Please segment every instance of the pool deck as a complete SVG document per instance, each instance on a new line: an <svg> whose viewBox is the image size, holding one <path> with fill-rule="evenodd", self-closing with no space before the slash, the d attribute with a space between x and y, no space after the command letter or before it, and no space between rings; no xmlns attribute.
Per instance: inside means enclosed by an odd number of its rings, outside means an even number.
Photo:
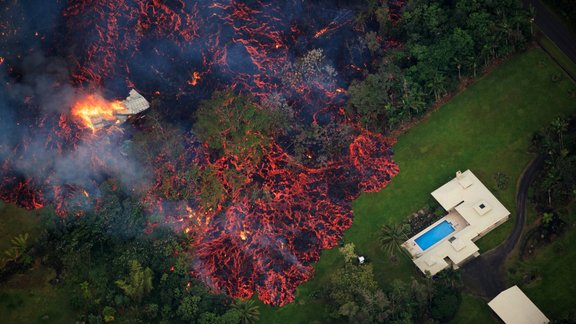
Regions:
<svg viewBox="0 0 576 324"><path fill-rule="evenodd" d="M474 242L507 220L510 213L471 171L457 172L456 177L433 192L432 195L449 213L401 245L412 257L415 264L425 274L433 275L450 266L457 269L467 261L479 255L479 249ZM445 220L451 223L455 230L425 250L421 249L414 240Z"/></svg>
<svg viewBox="0 0 576 324"><path fill-rule="evenodd" d="M465 227L469 225L464 218L455 212L451 212L423 230L419 233L401 245L409 252L412 257L417 257L423 254L424 250L422 250L415 240L425 233L444 221L448 221L452 226L454 228L454 232L450 233L443 239L428 248L427 250L431 249L453 236Z"/></svg>

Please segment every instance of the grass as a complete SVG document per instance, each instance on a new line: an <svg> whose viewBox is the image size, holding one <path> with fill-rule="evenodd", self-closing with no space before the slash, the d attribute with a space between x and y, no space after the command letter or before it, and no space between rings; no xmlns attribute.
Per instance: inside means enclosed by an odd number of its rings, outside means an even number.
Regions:
<svg viewBox="0 0 576 324"><path fill-rule="evenodd" d="M9 281L3 283L0 292L0 317L3 323L75 323L75 314L69 305L69 293L63 288L55 288L51 286L49 282L55 275L53 270L38 264L26 273L15 275L11 277Z"/></svg>
<svg viewBox="0 0 576 324"><path fill-rule="evenodd" d="M55 323L74 323L75 315L68 305L69 294L62 288L53 288L48 281L55 277L54 271L40 264L37 259L32 268L26 272L13 275L6 281L0 283L0 318L2 323L44 323L48 322ZM29 233L30 237L29 242L33 241L41 231L41 227L37 213L28 211L10 204L0 203L0 254L11 245L10 240L15 236L22 233Z"/></svg>
<svg viewBox="0 0 576 324"><path fill-rule="evenodd" d="M355 242L358 252L366 256L372 261L377 281L385 288L393 279L407 279L411 276L420 275L410 261L401 258L397 264L393 264L379 249L377 241L377 229L386 222L401 222L411 213L425 205L432 191L453 177L456 170L470 169L490 188L496 186L492 176L497 172L502 172L510 176L511 182L508 189L494 193L512 213L511 220L477 242L482 252L495 247L505 239L510 232L515 214L515 202L516 184L523 170L533 157L528 151L532 134L547 124L558 115L567 115L575 112L574 100L569 94L576 86L566 78L552 83L552 75L562 70L540 49L531 49L500 66L435 112L430 117L399 137L395 149L395 158L401 170L388 187L377 193L363 194L353 204L355 217L353 226L346 232L345 242ZM326 307L315 296L323 287L331 270L339 265L338 252L334 249L324 252L320 261L315 265L316 273L315 278L298 289L295 303L281 308L266 306L261 307L261 322L266 323L307 323L315 321L328 322ZM474 307L468 299L463 307Z"/></svg>
<svg viewBox="0 0 576 324"><path fill-rule="evenodd" d="M492 314L493 314L491 310L485 301L469 295L464 293L462 296L462 303L454 319L450 322L451 324L466 323L471 323L472 318L474 323L490 324L491 323L495 324L500 323Z"/></svg>
<svg viewBox="0 0 576 324"><path fill-rule="evenodd" d="M40 228L38 218L35 213L26 211L25 209L19 208L14 205L1 202L0 207L0 254L2 252L11 246L11 239L19 234L28 233L31 241L40 231Z"/></svg>
<svg viewBox="0 0 576 324"><path fill-rule="evenodd" d="M567 219L568 223L567 230L563 236L553 243L537 251L535 255L521 262L517 260L509 266L524 271L536 271L537 275L537 279L533 282L526 285L519 285L521 288L538 307L546 314L548 318L559 320L573 311L576 304L576 286L571 284L576 266L576 249L573 244L576 240L576 208L572 207L572 210Z"/></svg>

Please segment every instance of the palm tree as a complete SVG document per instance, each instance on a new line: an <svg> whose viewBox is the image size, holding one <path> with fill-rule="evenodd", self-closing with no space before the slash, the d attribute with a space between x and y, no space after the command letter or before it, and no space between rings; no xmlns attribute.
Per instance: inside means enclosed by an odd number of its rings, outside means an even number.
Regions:
<svg viewBox="0 0 576 324"><path fill-rule="evenodd" d="M463 64L463 60L461 58L457 57L456 56L453 60L453 65L457 68L458 72L458 80L461 81L461 69Z"/></svg>
<svg viewBox="0 0 576 324"><path fill-rule="evenodd" d="M438 101L446 92L445 84L446 82L446 77L442 74L438 72L434 74L433 78L428 81L426 85L430 92L430 93L434 95L436 101Z"/></svg>
<svg viewBox="0 0 576 324"><path fill-rule="evenodd" d="M12 246L4 251L4 256L0 263L3 267L8 261L17 261L23 254L26 249L28 241L29 236L28 232L23 234L20 234L11 239Z"/></svg>
<svg viewBox="0 0 576 324"><path fill-rule="evenodd" d="M258 306L254 305L254 301L249 299L245 300L237 299L232 305L232 309L236 310L240 317L240 322L243 324L251 324L256 323L259 319L260 314Z"/></svg>
<svg viewBox="0 0 576 324"><path fill-rule="evenodd" d="M23 234L20 234L14 237L11 241L12 245L22 251L26 248L29 236L28 232Z"/></svg>
<svg viewBox="0 0 576 324"><path fill-rule="evenodd" d="M406 224L386 224L381 227L379 235L379 239L382 249L387 253L393 258L396 252L402 252L403 250L401 246L403 242L408 239L408 233L410 229L410 226Z"/></svg>
<svg viewBox="0 0 576 324"><path fill-rule="evenodd" d="M18 260L21 256L22 255L22 251L18 248L14 246L12 246L4 251L5 259L4 261L6 262L10 261L14 261Z"/></svg>
<svg viewBox="0 0 576 324"><path fill-rule="evenodd" d="M461 287L462 283L461 275L460 272L455 270L451 268L448 268L448 269L441 271L437 276L440 282L444 284L445 286L453 289Z"/></svg>
<svg viewBox="0 0 576 324"><path fill-rule="evenodd" d="M566 120L560 117L556 117L551 123L551 127L554 132L555 132L559 139L560 146L560 150L564 149L564 147L563 134L567 131L569 124Z"/></svg>

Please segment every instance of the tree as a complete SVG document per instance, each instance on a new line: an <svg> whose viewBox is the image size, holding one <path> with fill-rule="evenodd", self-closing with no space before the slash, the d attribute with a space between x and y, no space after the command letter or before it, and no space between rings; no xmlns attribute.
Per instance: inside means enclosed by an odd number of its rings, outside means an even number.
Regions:
<svg viewBox="0 0 576 324"><path fill-rule="evenodd" d="M350 97L346 109L354 115L359 115L359 120L362 126L372 131L387 131L395 127L409 116L410 109L418 109L417 104L417 98L413 98L415 106L408 106L404 105L405 95L407 81L399 67L390 59L381 64L377 73L368 75L366 79L362 81L354 80L347 91ZM414 95L419 94L415 91Z"/></svg>
<svg viewBox="0 0 576 324"><path fill-rule="evenodd" d="M187 322L191 322L196 318L199 308L198 304L202 299L198 296L185 296L181 301L177 311L178 316L183 320Z"/></svg>
<svg viewBox="0 0 576 324"><path fill-rule="evenodd" d="M412 303L414 309L415 315L422 316L428 311L432 298L434 291L432 281L427 277L425 283L420 282L413 277L409 287Z"/></svg>
<svg viewBox="0 0 576 324"><path fill-rule="evenodd" d="M455 315L460 305L461 301L460 295L451 291L447 290L441 293L433 299L431 311L432 318L441 322L445 323L451 320Z"/></svg>
<svg viewBox="0 0 576 324"><path fill-rule="evenodd" d="M546 225L550 224L554 218L554 214L550 212L544 212L542 216L542 223Z"/></svg>
<svg viewBox="0 0 576 324"><path fill-rule="evenodd" d="M443 285L453 290L456 289L460 288L462 285L461 275L460 272L450 268L447 269L442 271L437 275L438 279L438 283Z"/></svg>
<svg viewBox="0 0 576 324"><path fill-rule="evenodd" d="M28 243L29 235L28 233L24 233L16 236L11 240L12 245L22 251L26 249L27 243Z"/></svg>
<svg viewBox="0 0 576 324"><path fill-rule="evenodd" d="M356 253L355 252L355 247L354 243L348 243L343 246L344 247L339 248L340 253L342 253L344 257L346 262L349 263L353 260L358 257Z"/></svg>
<svg viewBox="0 0 576 324"><path fill-rule="evenodd" d="M115 320L116 310L113 308L109 306L105 306L102 312L102 315L105 323L113 322Z"/></svg>
<svg viewBox="0 0 576 324"><path fill-rule="evenodd" d="M496 189L499 190L506 190L509 184L510 179L509 176L504 173L500 172L496 172L493 177L496 183Z"/></svg>
<svg viewBox="0 0 576 324"><path fill-rule="evenodd" d="M391 257L395 257L396 252L402 252L403 250L401 246L403 242L404 242L408 239L408 235L410 228L408 224L386 224L381 227L379 234L379 241L383 250Z"/></svg>
<svg viewBox="0 0 576 324"><path fill-rule="evenodd" d="M259 149L260 145L266 144L272 134L282 129L282 118L274 114L283 114L283 110L275 109L263 109L257 106L248 95L237 95L230 91L216 91L210 100L205 100L200 103L199 108L195 113L196 122L193 127L195 133L201 141L207 143L210 149L217 152L227 152L242 155Z"/></svg>
<svg viewBox="0 0 576 324"><path fill-rule="evenodd" d="M388 300L386 296L379 288L374 278L372 264L367 264L359 266L347 263L343 267L335 271L329 278L329 283L327 289L328 297L333 308L332 316L336 318L346 317L350 323L363 323L384 322L389 314L386 310L388 306Z"/></svg>
<svg viewBox="0 0 576 324"><path fill-rule="evenodd" d="M238 312L234 310L227 310L223 315L218 315L212 312L206 312L202 313L198 322L198 323L203 324L236 324L240 322L240 318Z"/></svg>
<svg viewBox="0 0 576 324"><path fill-rule="evenodd" d="M551 127L558 137L560 146L560 150L564 150L564 140L563 135L567 130L569 125L567 120L564 119L560 117L556 117L551 123Z"/></svg>
<svg viewBox="0 0 576 324"><path fill-rule="evenodd" d="M130 270L129 277L125 280L119 280L115 281L116 285L123 290L126 295L139 304L145 296L148 295L153 288L152 280L153 276L153 271L149 268L142 269L141 264L136 260L130 260Z"/></svg>
<svg viewBox="0 0 576 324"><path fill-rule="evenodd" d="M287 62L282 72L282 81L300 93L305 90L304 86L311 84L320 84L324 88L332 88L335 84L337 74L336 70L327 60L322 49L311 49L301 57L298 58L295 63Z"/></svg>
<svg viewBox="0 0 576 324"><path fill-rule="evenodd" d="M237 299L232 305L232 309L237 312L240 318L240 322L243 324L252 324L258 322L260 314L259 307L256 305L254 305L254 301L249 299L245 300Z"/></svg>
<svg viewBox="0 0 576 324"><path fill-rule="evenodd" d="M207 209L211 208L215 209L221 201L225 193L225 189L224 186L216 174L216 170L212 167L208 165L200 174L200 193L198 196L202 205Z"/></svg>
<svg viewBox="0 0 576 324"><path fill-rule="evenodd" d="M4 251L4 255L2 258L0 263L3 265L10 261L18 261L23 255L27 247L28 243L29 233L25 233L23 234L19 234L13 238L12 238L11 242L12 246ZM30 257L30 261L32 261L31 259Z"/></svg>
<svg viewBox="0 0 576 324"><path fill-rule="evenodd" d="M446 94L447 91L445 86L447 81L445 75L439 72L438 72L434 74L433 78L429 80L426 86L429 89L430 93L434 95L435 100L439 100L442 96Z"/></svg>
<svg viewBox="0 0 576 324"><path fill-rule="evenodd" d="M390 316L393 320L398 321L412 322L412 316L413 316L411 307L413 303L411 293L407 283L401 281L396 279L391 283L391 289L387 293L389 304Z"/></svg>

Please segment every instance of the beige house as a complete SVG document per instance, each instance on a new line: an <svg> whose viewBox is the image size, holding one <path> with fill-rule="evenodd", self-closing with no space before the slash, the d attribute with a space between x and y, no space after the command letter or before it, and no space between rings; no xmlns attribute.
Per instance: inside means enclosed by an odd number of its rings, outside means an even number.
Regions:
<svg viewBox="0 0 576 324"><path fill-rule="evenodd" d="M495 298L488 303L489 307L507 324L538 324L549 323L549 320L540 310L517 286L513 286L497 295Z"/></svg>
<svg viewBox="0 0 576 324"><path fill-rule="evenodd" d="M413 261L423 273L434 275L445 268L450 267L457 269L467 261L479 255L479 249L474 242L504 222L509 218L510 213L471 171L462 172L458 171L456 177L433 192L432 195L448 213L448 214L401 245L413 256Z"/></svg>

